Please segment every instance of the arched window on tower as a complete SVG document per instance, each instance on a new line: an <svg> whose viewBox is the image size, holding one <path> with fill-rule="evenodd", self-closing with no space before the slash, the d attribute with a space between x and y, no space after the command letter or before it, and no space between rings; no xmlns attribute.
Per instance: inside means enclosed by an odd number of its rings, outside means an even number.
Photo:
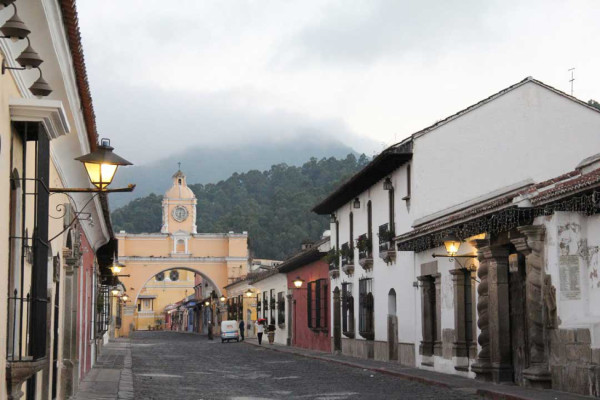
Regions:
<svg viewBox="0 0 600 400"><path fill-rule="evenodd" d="M182 180L180 177L178 180L178 184L181 185L182 184Z"/></svg>
<svg viewBox="0 0 600 400"><path fill-rule="evenodd" d="M182 239L178 239L176 243L176 252L179 253L185 253L185 241Z"/></svg>

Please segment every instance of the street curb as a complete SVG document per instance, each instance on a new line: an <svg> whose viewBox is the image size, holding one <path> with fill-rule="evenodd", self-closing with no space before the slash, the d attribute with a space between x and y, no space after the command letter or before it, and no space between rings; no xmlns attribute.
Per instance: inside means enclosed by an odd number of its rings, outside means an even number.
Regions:
<svg viewBox="0 0 600 400"><path fill-rule="evenodd" d="M412 375L404 374L400 372L366 366L354 363L322 357L286 351L272 347L264 346L244 341L244 343L257 347L264 348L272 351L300 356L306 358L329 362L347 366L380 373L402 378L406 380L432 385L449 389L461 388L459 386L455 386L442 382Z"/></svg>
<svg viewBox="0 0 600 400"><path fill-rule="evenodd" d="M401 372L366 366L345 361L293 352L277 349L276 347L264 346L249 342L244 341L245 344L270 350L276 352L290 354L312 359L334 363L360 369L367 370L400 378L406 380L454 390L465 389L473 389L475 394L493 400L532 400L533 398L509 394L488 389L483 389L471 388L458 385L454 385L432 379L401 373Z"/></svg>
<svg viewBox="0 0 600 400"><path fill-rule="evenodd" d="M133 383L132 362L131 345L132 344L128 343L125 356L123 369L121 371L120 379L118 385L118 389L117 400L132 400L135 398L134 394Z"/></svg>

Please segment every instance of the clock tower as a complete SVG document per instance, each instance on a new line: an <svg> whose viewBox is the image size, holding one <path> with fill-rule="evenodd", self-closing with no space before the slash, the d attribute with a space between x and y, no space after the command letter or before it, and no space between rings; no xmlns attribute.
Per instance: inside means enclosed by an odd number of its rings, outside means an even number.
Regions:
<svg viewBox="0 0 600 400"><path fill-rule="evenodd" d="M196 220L196 211L197 199L192 191L187 185L186 178L182 171L178 170L172 177L172 186L165 194L162 201L163 215L161 233L193 234L197 233Z"/></svg>

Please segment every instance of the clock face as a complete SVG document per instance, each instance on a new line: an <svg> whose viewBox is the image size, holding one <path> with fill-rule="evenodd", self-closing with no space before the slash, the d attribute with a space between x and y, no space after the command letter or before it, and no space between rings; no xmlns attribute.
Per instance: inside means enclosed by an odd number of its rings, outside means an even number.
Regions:
<svg viewBox="0 0 600 400"><path fill-rule="evenodd" d="M179 278L179 272L176 270L172 270L169 275L170 280L173 281L177 281Z"/></svg>
<svg viewBox="0 0 600 400"><path fill-rule="evenodd" d="M178 206L173 209L172 213L173 217L177 222L181 222L187 219L188 216L188 212L186 208L182 206Z"/></svg>

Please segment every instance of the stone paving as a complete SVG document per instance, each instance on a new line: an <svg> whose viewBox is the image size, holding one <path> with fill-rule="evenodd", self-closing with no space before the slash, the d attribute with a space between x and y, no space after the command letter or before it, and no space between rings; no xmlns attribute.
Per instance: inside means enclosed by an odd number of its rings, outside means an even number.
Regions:
<svg viewBox="0 0 600 400"><path fill-rule="evenodd" d="M548 390L543 391L515 386L499 385L407 367L394 363L366 360L279 345L257 344L256 340L248 340L244 343L222 343L218 340L209 341L206 336L174 332L136 332L132 339L118 339L104 347L96 365L80 385L80 389L74 399L86 400L91 399L207 399L255 400L262 399L313 399L332 400L355 399L478 399L485 398L514 400L521 399L562 400L589 399L586 397Z"/></svg>
<svg viewBox="0 0 600 400"><path fill-rule="evenodd" d="M262 347L272 351L290 354L354 367L391 375L399 378L471 393L475 393L484 397L494 399L525 400L581 400L590 399L591 397L551 390L541 390L508 384L495 384L448 374L441 373L403 366L397 363L381 361L360 359L353 357L310 350L287 346L265 344L264 340ZM250 339L244 343L258 346L257 339Z"/></svg>
<svg viewBox="0 0 600 400"><path fill-rule="evenodd" d="M471 389L455 390L398 378L382 373L269 350L264 347L252 346L241 343L223 343L219 340L209 341L206 336L173 332L136 332L131 340L135 399L226 399L239 400L262 399L315 399L332 400L355 399L478 399Z"/></svg>
<svg viewBox="0 0 600 400"><path fill-rule="evenodd" d="M87 375L80 384L79 389L73 399L78 400L127 400L134 399L133 388L131 348L129 339L118 339L111 342L102 348L101 353L94 367Z"/></svg>

